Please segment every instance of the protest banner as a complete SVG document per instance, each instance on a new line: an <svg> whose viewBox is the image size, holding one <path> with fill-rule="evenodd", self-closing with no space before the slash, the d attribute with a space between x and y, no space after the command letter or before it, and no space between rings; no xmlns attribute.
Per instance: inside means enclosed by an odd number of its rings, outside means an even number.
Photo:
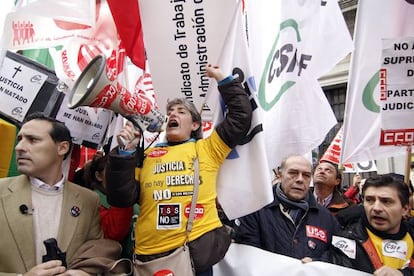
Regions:
<svg viewBox="0 0 414 276"><path fill-rule="evenodd" d="M223 117L225 109L222 105L217 88L217 83L205 76L205 69L208 63L220 65L224 72L239 77L255 106L254 110L252 127L244 145L237 146L221 166L217 184L218 199L228 217L232 219L252 212L264 206L272 200L270 170L267 166L263 136L260 119L261 108L257 108L256 90L250 68L241 4L234 1L223 1L213 0L206 2L172 2L160 9L159 1L140 1L141 17L147 54L158 105L162 109L170 98L184 97L192 101L201 112L202 116L204 135L209 135L212 129ZM254 193L255 197L250 196Z"/></svg>
<svg viewBox="0 0 414 276"><path fill-rule="evenodd" d="M242 244L232 243L223 260L213 266L213 272L214 276L237 276L241 275L258 276L270 276L279 275L300 276L304 275L309 276L322 276L341 275L364 276L372 275L364 272L331 264L326 262L314 261L307 263L302 263L300 260L260 249L252 246Z"/></svg>
<svg viewBox="0 0 414 276"><path fill-rule="evenodd" d="M381 123L380 78L381 59L383 47L382 39L396 39L414 36L414 4L409 1L377 0L358 1L357 15L354 36L355 48L352 55L344 117L344 131L341 160L342 163L384 159L383 158L403 156L406 148L394 145L380 146ZM412 120L412 116L401 120L406 122Z"/></svg>
<svg viewBox="0 0 414 276"><path fill-rule="evenodd" d="M58 110L59 106L63 99L64 95L56 89L58 83L58 79L52 71L40 64L19 54L8 51L0 68L0 116L18 126L20 126L24 119L30 114L36 112L42 112L47 115L54 117Z"/></svg>
<svg viewBox="0 0 414 276"><path fill-rule="evenodd" d="M381 134L380 145L384 146L393 145L412 145L414 142L414 38L404 37L393 39L383 39L382 64L380 72L380 97L381 109L380 113L381 125Z"/></svg>

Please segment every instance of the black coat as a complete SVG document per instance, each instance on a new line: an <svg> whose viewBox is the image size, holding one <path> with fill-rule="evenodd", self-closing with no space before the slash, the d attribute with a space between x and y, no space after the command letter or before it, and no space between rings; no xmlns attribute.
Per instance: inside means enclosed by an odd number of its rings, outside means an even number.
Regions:
<svg viewBox="0 0 414 276"><path fill-rule="evenodd" d="M334 216L324 207L318 204L310 192L308 197L309 208L308 212L303 215L300 221L296 226L282 211L279 200L275 197L274 201L260 210L241 218L236 221L235 234L235 241L241 243L257 247L271 252L288 256L299 259L306 257L310 257L314 260L328 261L329 246L330 246L332 234L336 232L339 228L339 224Z"/></svg>
<svg viewBox="0 0 414 276"><path fill-rule="evenodd" d="M354 269L362 271L373 274L376 269L375 269L368 254L362 245L368 240L368 234L366 229L362 221L365 214L363 213L358 220L351 221L342 229L334 236L342 237L351 240L355 241L356 246L355 253L356 254L355 259L350 258L344 254L341 250L334 246L331 247L330 260L331 263ZM414 240L414 231L412 227L407 223L403 222L404 226L403 225L404 229L408 229L408 232ZM406 268L400 271L403 271L403 275L414 275L414 268Z"/></svg>

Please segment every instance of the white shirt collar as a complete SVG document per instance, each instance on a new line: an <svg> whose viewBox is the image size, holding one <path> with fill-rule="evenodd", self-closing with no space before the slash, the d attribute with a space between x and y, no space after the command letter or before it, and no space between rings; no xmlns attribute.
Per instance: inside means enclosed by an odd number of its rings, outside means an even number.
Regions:
<svg viewBox="0 0 414 276"><path fill-rule="evenodd" d="M64 183L64 177L62 176L61 180L60 180L52 186L48 184L47 184L39 179L34 177L29 177L32 185L38 188L49 191L59 191L63 189Z"/></svg>

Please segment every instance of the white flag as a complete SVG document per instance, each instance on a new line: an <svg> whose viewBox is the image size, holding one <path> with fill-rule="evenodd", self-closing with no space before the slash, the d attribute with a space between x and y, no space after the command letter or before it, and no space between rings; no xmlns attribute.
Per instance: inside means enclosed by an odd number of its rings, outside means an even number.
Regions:
<svg viewBox="0 0 414 276"><path fill-rule="evenodd" d="M380 0L364 0L358 2L356 25L354 37L355 47L352 57L345 113L343 145L342 146L342 163L363 161L387 158L393 156L404 155L405 147L389 146L379 146L381 125L380 116L380 102L379 71L381 67L382 39L414 36L414 4L410 1Z"/></svg>
<svg viewBox="0 0 414 276"><path fill-rule="evenodd" d="M317 79L330 70L352 50L352 41L340 9L336 0L320 1L263 0L263 1L247 1L248 27L249 43L254 74L258 80L258 93L260 106L265 110L264 129L268 159L270 167L277 167L285 156L292 154L307 154L321 143L327 133L336 123L336 119Z"/></svg>
<svg viewBox="0 0 414 276"><path fill-rule="evenodd" d="M74 23L81 25L90 26L94 26L95 22L95 14L96 0L31 0L24 1L22 0L18 0L16 5L19 9L19 12L25 13L38 16L53 18L57 20ZM24 2L28 2L25 5Z"/></svg>
<svg viewBox="0 0 414 276"><path fill-rule="evenodd" d="M246 37L241 8L241 2L239 2L239 7L235 8L233 12L232 22L227 32L226 38L218 62L221 65L224 72L232 72L241 80L251 99L253 110L253 116L250 130L243 145L238 145L221 166L218 179L218 199L225 212L229 219L234 219L250 213L259 209L273 200L271 180L271 170L268 166L267 159L262 122L263 120L263 110L258 106L258 102L255 81L251 70ZM213 92L218 88L211 86L207 94L207 105L216 111L215 115L223 115L224 111L220 112L221 108L220 100L217 93ZM221 121L222 117L217 117L213 124L215 125Z"/></svg>
<svg viewBox="0 0 414 276"><path fill-rule="evenodd" d="M75 41L91 45L103 44L108 48L114 48L113 44L118 42L116 30L109 8L101 9L101 5L107 7L106 0L100 0L95 7L95 1L87 0L77 0L73 1L63 0L39 0L28 4L16 6L15 10L9 13L6 17L4 22L2 42L1 47L9 50L18 50L48 48L66 44L66 43ZM110 20L97 32L95 28L95 22L100 19L107 18L103 11L107 11Z"/></svg>

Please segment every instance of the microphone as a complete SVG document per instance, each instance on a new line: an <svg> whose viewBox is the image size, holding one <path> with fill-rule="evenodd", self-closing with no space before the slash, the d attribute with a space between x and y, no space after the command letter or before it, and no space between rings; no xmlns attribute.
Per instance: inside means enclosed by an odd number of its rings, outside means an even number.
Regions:
<svg viewBox="0 0 414 276"><path fill-rule="evenodd" d="M31 208L30 210L26 204L23 204L19 206L19 209L22 214L27 215L32 215L33 213L33 209Z"/></svg>

